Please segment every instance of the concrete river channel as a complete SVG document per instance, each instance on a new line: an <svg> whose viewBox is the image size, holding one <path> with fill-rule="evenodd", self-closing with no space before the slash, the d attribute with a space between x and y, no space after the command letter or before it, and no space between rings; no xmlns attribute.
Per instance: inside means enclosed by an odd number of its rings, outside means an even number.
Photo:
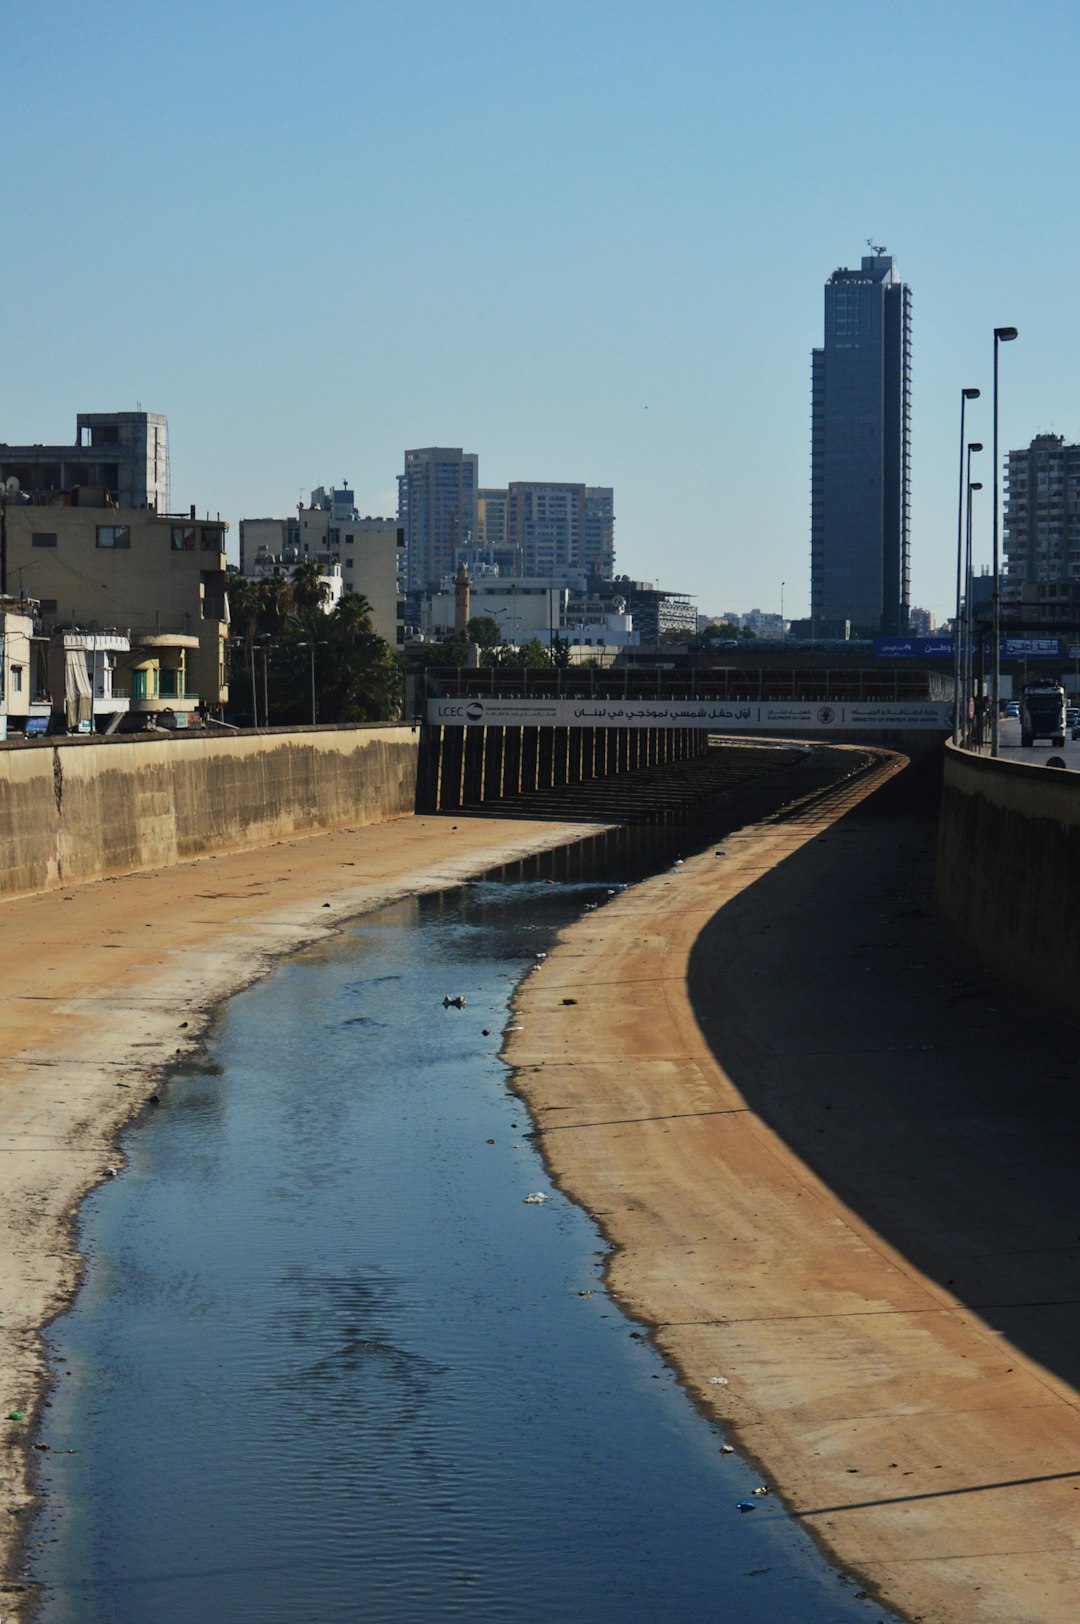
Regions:
<svg viewBox="0 0 1080 1624"><path fill-rule="evenodd" d="M48 1332L54 1385L40 1442L42 1505L28 1549L42 1624L261 1624L454 1620L660 1624L882 1621L888 1615L827 1563L774 1496L738 1511L760 1479L692 1405L645 1335L603 1290L604 1241L591 1218L552 1187L498 1052L514 987L564 924L718 831L640 827L598 836L447 892L402 902L359 920L338 940L298 955L220 1011L201 1062L170 1079L161 1106L125 1136L126 1172L86 1200L79 1225L87 1277L75 1304Z"/></svg>

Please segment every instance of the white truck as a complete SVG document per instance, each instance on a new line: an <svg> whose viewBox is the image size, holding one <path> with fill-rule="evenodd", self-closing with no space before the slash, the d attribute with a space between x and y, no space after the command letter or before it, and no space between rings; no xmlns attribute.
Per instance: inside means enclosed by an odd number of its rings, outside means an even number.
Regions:
<svg viewBox="0 0 1080 1624"><path fill-rule="evenodd" d="M1021 693L1021 743L1023 747L1031 747L1037 738L1047 738L1055 748L1064 748L1066 733L1066 696L1064 688L1057 682L1043 680L1027 683Z"/></svg>

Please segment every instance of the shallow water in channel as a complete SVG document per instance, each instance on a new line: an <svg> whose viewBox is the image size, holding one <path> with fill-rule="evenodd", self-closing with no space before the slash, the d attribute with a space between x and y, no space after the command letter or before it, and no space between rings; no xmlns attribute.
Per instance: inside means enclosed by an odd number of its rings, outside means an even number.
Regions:
<svg viewBox="0 0 1080 1624"><path fill-rule="evenodd" d="M760 1480L737 1457L721 1455L722 1432L699 1415L645 1338L602 1291L603 1241L591 1219L550 1185L497 1054L513 988L564 923L688 845L686 832L635 829L536 858L454 891L398 903L359 921L342 938L296 957L220 1012L202 1063L168 1083L161 1107L126 1135L127 1171L87 1199L80 1224L88 1276L76 1304L49 1332L55 1382L40 1457L46 1509L37 1519L30 1556L47 1624L262 1624L345 1621L610 1621L616 1624L872 1623L887 1616L826 1564L773 1497L745 1515L735 1507ZM445 994L466 996L465 1009L442 1008Z"/></svg>

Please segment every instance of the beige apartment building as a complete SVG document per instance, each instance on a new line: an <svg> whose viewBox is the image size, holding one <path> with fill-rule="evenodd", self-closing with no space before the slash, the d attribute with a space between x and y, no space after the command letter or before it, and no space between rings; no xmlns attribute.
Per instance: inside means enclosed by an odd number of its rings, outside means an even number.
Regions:
<svg viewBox="0 0 1080 1624"><path fill-rule="evenodd" d="M376 633L395 648L403 641L403 611L399 580L403 566L404 536L395 518L361 516L355 508L352 491L346 487L327 489L320 487L313 491L309 507L299 507L295 519L256 518L240 520L240 570L243 575L255 577L280 572L288 577L300 562L315 559L330 586L325 607L331 611L343 591L365 597L373 607L372 625Z"/></svg>
<svg viewBox="0 0 1080 1624"><path fill-rule="evenodd" d="M187 659L187 699L212 712L227 700L224 651L229 629L226 593L225 523L219 519L197 519L194 507L187 516L159 515L151 509L109 506L104 492L81 488L52 503L8 501L4 507L6 591L39 601L44 630L65 627L115 630L129 636L132 644L182 633Z"/></svg>

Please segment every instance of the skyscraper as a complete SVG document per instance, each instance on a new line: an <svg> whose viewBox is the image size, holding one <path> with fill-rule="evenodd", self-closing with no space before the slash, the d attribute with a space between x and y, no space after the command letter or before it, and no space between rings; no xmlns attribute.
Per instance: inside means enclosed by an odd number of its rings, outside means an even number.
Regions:
<svg viewBox="0 0 1080 1624"><path fill-rule="evenodd" d="M405 451L405 471L398 479L399 494L398 519L404 530L407 565L407 583L410 590L437 586L442 577L456 574L455 549L473 543L477 520L478 457L464 452L459 448L431 447Z"/></svg>
<svg viewBox="0 0 1080 1624"><path fill-rule="evenodd" d="M816 636L843 635L846 622L859 635L906 633L909 603L909 518L911 293L897 274L893 257L875 247L857 270L837 269L825 284L825 346L812 352L811 615Z"/></svg>

